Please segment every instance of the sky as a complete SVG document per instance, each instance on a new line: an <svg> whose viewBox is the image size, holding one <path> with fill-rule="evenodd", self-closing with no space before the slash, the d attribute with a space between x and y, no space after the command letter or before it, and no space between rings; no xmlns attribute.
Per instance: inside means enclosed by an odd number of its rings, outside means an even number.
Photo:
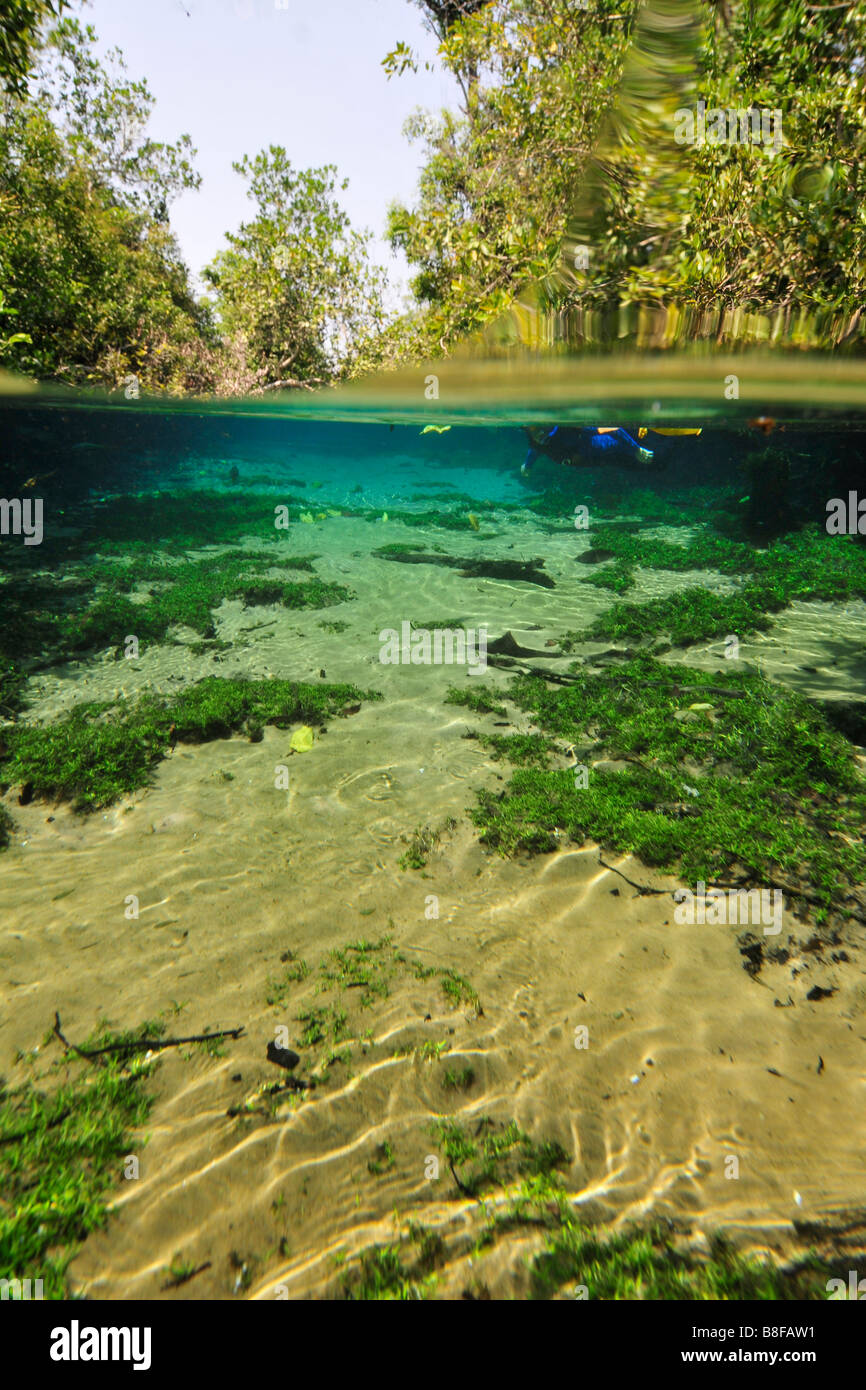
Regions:
<svg viewBox="0 0 866 1390"><path fill-rule="evenodd" d="M170 141L187 132L198 150L195 165L203 180L198 191L182 195L172 207L171 222L194 278L223 243L223 234L254 214L242 178L232 170L232 161L273 144L284 146L292 163L300 169L332 162L350 185L339 197L354 226L374 232L373 256L388 267L395 295L406 291L409 275L404 258L393 256L383 237L389 202L413 203L424 150L401 134L404 121L418 106L435 111L458 105L458 87L437 61L433 70L387 79L380 61L401 39L427 60L435 61L436 40L424 28L420 11L405 0L264 0L88 0L79 17L96 29L101 54L113 47L122 49L130 78L145 78L156 102L149 132L153 139Z"/></svg>

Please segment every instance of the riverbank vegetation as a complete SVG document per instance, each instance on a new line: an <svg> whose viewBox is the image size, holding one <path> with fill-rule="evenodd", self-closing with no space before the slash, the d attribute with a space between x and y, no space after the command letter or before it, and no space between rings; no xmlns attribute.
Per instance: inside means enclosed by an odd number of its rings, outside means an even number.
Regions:
<svg viewBox="0 0 866 1390"><path fill-rule="evenodd" d="M127 71L119 53L103 58L75 0L16 0L0 21L0 367L31 378L146 392L237 394L318 387L381 367L449 354L466 337L496 325L517 302L559 315L566 335L625 307L700 317L736 337L740 311L780 321L801 345L860 340L866 239L866 93L862 56L863 5L816 7L799 0L677 0L675 34L657 63L658 106L636 100L640 53L653 47L660 19L653 4L600 0L585 8L568 0L416 0L436 40L437 58L461 92L457 110L415 113L404 133L423 150L417 197L390 208L385 235L410 266L411 303L389 311L384 273L371 256L369 232L352 227L339 198L346 186L335 164L298 169L279 144L246 154L233 165L253 203L250 220L225 231L224 246L203 273L207 293L197 291L171 228L171 205L201 184L191 139L158 142L148 134L154 100L145 81ZM712 108L773 112L773 141L676 143L675 116L700 101ZM421 57L402 39L381 61L391 81L411 82Z"/></svg>

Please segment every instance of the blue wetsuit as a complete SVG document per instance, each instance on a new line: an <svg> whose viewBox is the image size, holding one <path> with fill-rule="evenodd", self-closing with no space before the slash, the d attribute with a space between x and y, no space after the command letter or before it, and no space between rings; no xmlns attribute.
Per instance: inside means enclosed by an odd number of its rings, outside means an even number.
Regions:
<svg viewBox="0 0 866 1390"><path fill-rule="evenodd" d="M579 450L581 446L607 453L632 450L642 459L652 459L652 452L642 448L625 429L620 427L602 432L596 427L576 429L567 427L553 426L539 441L539 447L530 447L521 470L523 474L528 473L540 451L558 461L566 461L575 450L569 445L573 440Z"/></svg>

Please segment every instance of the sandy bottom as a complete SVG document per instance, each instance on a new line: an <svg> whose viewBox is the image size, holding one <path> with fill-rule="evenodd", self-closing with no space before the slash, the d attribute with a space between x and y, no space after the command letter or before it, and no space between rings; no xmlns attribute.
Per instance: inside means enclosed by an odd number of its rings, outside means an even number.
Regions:
<svg viewBox="0 0 866 1390"><path fill-rule="evenodd" d="M461 578L454 571L371 559L370 545L405 539L472 555L473 539L334 518L291 536L294 553L318 552L317 574L350 585L358 599L319 613L222 606L216 630L235 645L216 662L181 645L154 647L134 662L98 658L43 674L32 684L30 717L50 719L78 701L151 687L169 691L204 674L346 680L383 691L386 700L331 723L309 754L288 756L291 732L269 728L258 745L240 738L174 750L147 791L92 817L7 798L19 831L3 859L0 886L0 1068L11 1083L27 1075L17 1053L35 1048L59 1009L67 1036L78 1041L102 1018L125 1027L165 1013L170 1035L244 1026L219 1057L168 1049L154 1074L155 1110L137 1148L141 1177L119 1183L111 1223L88 1240L70 1269L75 1289L97 1299L327 1297L339 1292L340 1259L376 1242L392 1242L411 1219L440 1231L448 1249L439 1296L485 1286L493 1297L523 1296L536 1237L512 1231L481 1256L471 1253L484 1216L456 1192L444 1163L438 1180L424 1176L435 1117L514 1119L536 1139L558 1139L574 1158L564 1181L588 1219L620 1223L652 1213L678 1218L696 1245L721 1226L745 1247L787 1256L815 1240L802 1222L829 1230L865 1203L866 1055L864 929L850 925L838 949L815 944L812 927L786 910L781 937L792 958L750 977L735 940L742 927L677 925L671 894L678 882L588 846L506 863L482 849L466 815L476 788L504 782L508 771L464 733L495 721L443 703L448 685L474 679L457 669L380 665L378 632L408 620L428 627L459 618L535 648L607 608L610 596L579 581L573 556L589 541L512 523L486 551L501 558L543 557L557 588ZM770 633L741 643L741 659L814 695L861 698L866 605L799 605L782 614ZM338 1001L346 1011L350 1054L313 1093L270 1116L255 1106L258 1088L282 1075L265 1054L280 1025L297 1048L303 1012ZM388 935L408 959L458 971L477 989L483 1011L449 1007L437 981L396 969L388 996L363 1009L356 991L319 995L319 967L332 949ZM441 826L456 817L422 872L397 865L416 826ZM698 582L729 588L722 576L641 573L636 599ZM311 968L274 1006L266 1002L288 951ZM166 1288L166 1268L177 1252L203 1271L178 1290ZM476 1080L465 1093L442 1086L445 1069L471 1067ZM722 645L688 652L689 663L724 665ZM368 1170L385 1141L395 1161L383 1174ZM324 1046L301 1050L300 1076L308 1076ZM274 789L275 766L289 766L289 791ZM445 1044L440 1060L422 1059L424 1042ZM140 899L138 920L125 918L128 894ZM814 1003L805 997L815 984L834 992ZM349 626L337 635L319 625L337 618ZM578 1026L588 1028L588 1047L574 1045ZM506 673L490 668L486 680L504 686ZM251 1100L246 1118L226 1114Z"/></svg>

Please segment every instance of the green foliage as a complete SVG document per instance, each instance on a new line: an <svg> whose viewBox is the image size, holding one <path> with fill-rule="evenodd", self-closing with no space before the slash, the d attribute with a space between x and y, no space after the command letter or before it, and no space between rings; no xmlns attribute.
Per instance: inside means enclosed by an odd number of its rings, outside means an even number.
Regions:
<svg viewBox="0 0 866 1390"><path fill-rule="evenodd" d="M415 828L409 841L409 849L400 857L399 864L403 870L412 869L419 870L425 867L429 856L437 846L442 833L427 825Z"/></svg>
<svg viewBox="0 0 866 1390"><path fill-rule="evenodd" d="M148 1065L141 1059L126 1060L122 1053L108 1053L97 1067L78 1060L67 1062L67 1079L45 1091L30 1083L16 1089L0 1088L0 1179L5 1200L0 1205L0 1278L43 1278L45 1298L68 1298L65 1270L77 1244L106 1220L104 1193L112 1182L120 1178L122 1158L129 1153L133 1131L143 1124L151 1106L144 1090ZM150 1022L131 1032L119 1034L102 1033L86 1043L91 1048L153 1036L164 1030L162 1024Z"/></svg>
<svg viewBox="0 0 866 1390"><path fill-rule="evenodd" d="M5 783L29 783L34 795L72 800L79 808L95 809L148 784L155 768L175 742L200 742L225 737L249 725L273 724L284 729L296 723L318 725L341 712L347 703L382 697L346 684L311 685L283 680L244 681L208 677L171 700L149 696L134 703L81 704L63 719L42 727L19 723L7 731L5 755L0 763L0 775Z"/></svg>
<svg viewBox="0 0 866 1390"><path fill-rule="evenodd" d="M445 699L445 703L460 705L467 707L479 714L491 713L502 719L506 716L506 708L498 702L497 693L488 687L474 686L468 689L450 687Z"/></svg>
<svg viewBox="0 0 866 1390"><path fill-rule="evenodd" d="M418 353L439 352L440 344L468 333L506 309L519 283L547 275L555 267L577 178L590 149L628 42L632 4L598 0L584 10L565 0L495 0L463 15L455 5L453 22L440 29L439 58L462 86L462 112L435 117L420 113L408 120L405 133L426 148L416 207L394 206L390 212L388 232L393 247L403 251L417 271L412 287L423 311L402 324L408 342Z"/></svg>
<svg viewBox="0 0 866 1390"><path fill-rule="evenodd" d="M58 17L64 8L68 8L68 0L4 0L3 12L0 16L0 81L7 93L20 97L26 92L27 79L35 57L41 27L47 20Z"/></svg>
<svg viewBox="0 0 866 1390"><path fill-rule="evenodd" d="M374 1158L368 1161L368 1171L375 1176L380 1176L394 1168L396 1160L393 1149L389 1141L385 1140L382 1144L377 1146Z"/></svg>
<svg viewBox="0 0 866 1390"><path fill-rule="evenodd" d="M483 1012L477 993L468 981L449 968L421 965L394 947L390 935L374 941L361 939L328 951L319 964L315 996L330 995L330 1002L309 1003L294 1017L303 1027L296 1043L301 1048L317 1048L324 1043L326 1050L320 1054L317 1065L323 1073L336 1061L349 1061L349 1048L338 1054L333 1048L353 1037L369 1041L370 1033L363 1032L360 1018L350 1019L349 1008L368 1011L388 997L396 980L438 981L447 1004L453 1008L467 1004L477 1017ZM304 960L296 961L290 951L282 959L286 965L282 977L268 980L267 1003L282 1008L310 976L310 968ZM424 1060L438 1057L447 1044L426 1041L419 1051ZM410 1048L401 1050L400 1056L416 1050Z"/></svg>
<svg viewBox="0 0 866 1390"><path fill-rule="evenodd" d="M316 169L294 170L283 147L273 145L253 158L246 156L232 166L249 184L249 195L257 206L255 218L227 236L228 246L206 270L224 335L238 344L249 375L249 386L318 385L345 371L383 322L383 274L369 263L369 235L354 231L336 199L337 171L333 164Z"/></svg>
<svg viewBox="0 0 866 1390"><path fill-rule="evenodd" d="M28 581L25 573L18 574L3 587L10 621L0 640L0 649L19 654L72 653L104 646L119 648L128 635L135 635L141 643L162 641L173 626L185 626L213 640L215 611L224 600L242 600L246 606L278 604L289 609L324 608L350 600L355 596L344 586L315 577L299 584L273 575L281 569L312 571L311 557L261 557L245 551L209 557L205 560L174 563L136 553L127 563L95 562L70 573L96 595L88 605L59 612L38 611L42 586ZM16 701L21 685L11 662L4 675L0 667L0 694L7 685L9 701ZM154 583L147 599L129 597L133 588ZM30 619L34 608L37 612L36 621Z"/></svg>
<svg viewBox="0 0 866 1390"><path fill-rule="evenodd" d="M550 758L549 742L540 733L530 735L480 735L481 742L491 750L492 756L496 759L505 758L515 765L548 766Z"/></svg>
<svg viewBox="0 0 866 1390"><path fill-rule="evenodd" d="M640 7L620 79L616 114L606 122L576 192L562 262L545 284L525 296L526 303L560 316L558 337L585 344L587 335L603 344L630 334L640 347L704 336L716 344L779 340L792 345L830 345L862 337L864 326L850 315L864 285L863 159L866 92L861 64L864 18L861 5L815 6L804 0L733 0L712 6L679 0L675 26L664 4ZM696 109L700 98L709 110L744 113L746 132L736 131L733 140L696 142L683 135L679 112ZM767 142L752 135L749 112L775 114ZM573 257L577 245L590 248L588 267L574 270Z"/></svg>
<svg viewBox="0 0 866 1390"><path fill-rule="evenodd" d="M78 383L99 380L116 387L133 374L144 390L196 384L194 360L211 333L207 312L195 303L167 221L167 206L180 191L197 186L187 136L173 146L156 144L143 135L154 102L145 85L110 75L94 58L94 32L67 18L53 28L42 52L38 91L8 102L0 131L0 288L21 332L0 346L0 365L32 375Z"/></svg>
<svg viewBox="0 0 866 1390"><path fill-rule="evenodd" d="M769 615L786 607L793 599L832 601L866 597L866 549L849 536L831 536L817 526L780 538L763 550L703 532L685 546L642 538L618 527L601 525L592 534L627 566L642 565L682 572L711 567L727 574L749 575L735 594L726 595L695 586L643 604L614 604L582 632L567 632L562 642L566 651L579 641L598 638L645 639L663 633L677 646L735 633L741 636L766 629L772 624Z"/></svg>
<svg viewBox="0 0 866 1390"><path fill-rule="evenodd" d="M385 1247L373 1246L361 1252L356 1263L342 1275L342 1281L345 1298L352 1301L404 1301L426 1298L432 1286L423 1278L424 1262L415 1271L405 1270L401 1258L399 1245Z"/></svg>
<svg viewBox="0 0 866 1390"><path fill-rule="evenodd" d="M442 1080L443 1088L448 1090L465 1091L470 1090L475 1081L475 1072L470 1066L459 1070L447 1069L444 1074Z"/></svg>
<svg viewBox="0 0 866 1390"><path fill-rule="evenodd" d="M572 1220L565 1221L548 1242L547 1250L533 1258L531 1266L531 1296L536 1299L548 1299L565 1285L576 1283L586 1288L588 1299L603 1300L703 1301L708 1300L825 1300L829 1267L815 1258L806 1260L798 1268L782 1271L770 1263L740 1256L722 1236L712 1238L708 1258L676 1250L671 1233L659 1224L610 1235L581 1225Z"/></svg>
<svg viewBox="0 0 866 1390"><path fill-rule="evenodd" d="M510 695L548 735L566 738L588 757L629 761L626 770L590 770L586 787L576 785L572 771L517 770L503 793L481 792L473 817L487 843L509 855L519 849L550 852L564 836L580 844L587 837L620 851L637 853L647 864L676 869L687 882L715 880L736 863L757 883L784 877L790 882L805 881L818 902L825 906L844 897L846 886L863 878L866 856L857 828L866 807L866 795L847 742L809 701L758 676L676 670L643 655L601 676L578 674L575 685L551 690L536 678L518 678Z"/></svg>
<svg viewBox="0 0 866 1390"><path fill-rule="evenodd" d="M554 1170L570 1164L571 1158L557 1141L547 1141L537 1144L514 1122L498 1127L488 1117L481 1122L479 1137L470 1137L459 1121L441 1120L434 1123L431 1132L450 1169L460 1192L474 1196L490 1185L508 1183L517 1174L533 1176L548 1175Z"/></svg>

